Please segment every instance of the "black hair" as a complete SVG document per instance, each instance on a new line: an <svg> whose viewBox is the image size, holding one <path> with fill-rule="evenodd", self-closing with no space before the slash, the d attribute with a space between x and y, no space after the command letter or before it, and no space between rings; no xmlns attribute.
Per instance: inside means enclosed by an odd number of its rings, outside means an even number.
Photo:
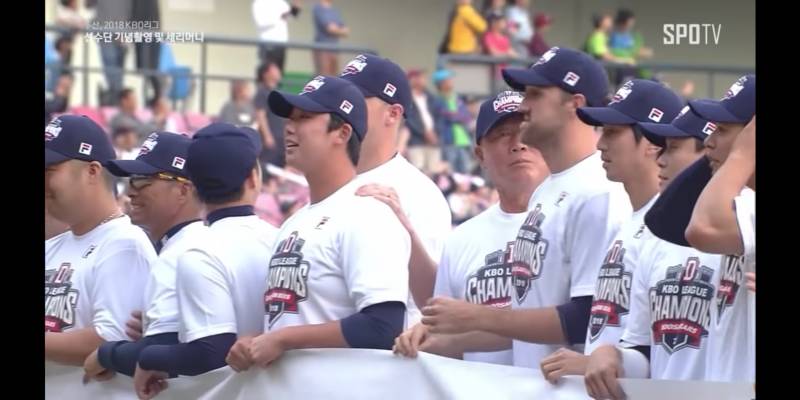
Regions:
<svg viewBox="0 0 800 400"><path fill-rule="evenodd" d="M624 25L631 19L636 15L630 9L622 8L617 11L614 22L616 26L620 27Z"/></svg>
<svg viewBox="0 0 800 400"><path fill-rule="evenodd" d="M128 96L133 94L133 90L129 88L125 88L121 90L119 94L119 99L120 101L128 97Z"/></svg>
<svg viewBox="0 0 800 400"><path fill-rule="evenodd" d="M358 163L360 152L361 141L351 125L351 134L347 144L347 153L350 160L355 167ZM335 113L330 113L330 118L327 130L329 132L340 128L347 122L339 115Z"/></svg>
<svg viewBox="0 0 800 400"><path fill-rule="evenodd" d="M266 71L273 65L278 66L277 62L270 60L268 60L258 66L257 71L256 81L260 83L264 83L263 80L263 76Z"/></svg>

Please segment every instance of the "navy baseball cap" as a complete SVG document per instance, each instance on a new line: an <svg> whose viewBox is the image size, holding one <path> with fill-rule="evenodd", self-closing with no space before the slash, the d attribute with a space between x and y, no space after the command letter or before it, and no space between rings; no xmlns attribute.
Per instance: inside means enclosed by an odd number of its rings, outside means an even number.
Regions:
<svg viewBox="0 0 800 400"><path fill-rule="evenodd" d="M729 89L720 101L706 100L708 99L690 101L689 104L693 111L703 118L716 123L732 123L745 124L749 122L755 114L756 98L755 99L756 85L756 78L754 74L750 74L739 78Z"/></svg>
<svg viewBox="0 0 800 400"><path fill-rule="evenodd" d="M519 91L524 91L526 86L558 87L570 93L584 95L590 106L602 106L609 91L608 76L604 68L596 61L588 55L582 52L567 48L553 47L540 57L531 67L526 69L512 68L507 68L502 71L503 78L510 87Z"/></svg>
<svg viewBox="0 0 800 400"><path fill-rule="evenodd" d="M162 172L166 172L180 177L189 178L185 166L189 146L192 141L188 136L169 132L153 132L146 139L142 145L138 155L135 160L112 160L105 165L114 176L124 177L135 175L152 175Z"/></svg>
<svg viewBox="0 0 800 400"><path fill-rule="evenodd" d="M71 115L62 115L51 121L45 128L44 138L45 142L45 168L71 159L87 161L96 161L102 164L117 157L109 137L102 128L89 118L85 116Z"/></svg>
<svg viewBox="0 0 800 400"><path fill-rule="evenodd" d="M240 128L228 123L213 123L195 132L187 152L186 170L190 179L194 184L199 194L204 197L219 197L229 194L238 190L250 174L257 162L260 151L260 140L255 140L252 129Z"/></svg>
<svg viewBox="0 0 800 400"><path fill-rule="evenodd" d="M362 92L350 81L336 77L324 76L317 76L306 84L300 93L296 95L278 91L271 92L268 98L269 107L276 115L286 118L290 116L293 107L309 112L326 113L335 113L344 119L352 128L362 142L367 131L367 113L366 104Z"/></svg>
<svg viewBox="0 0 800 400"><path fill-rule="evenodd" d="M339 77L354 83L359 88L365 97L377 97L389 104L398 104L402 106L405 112L411 108L411 88L406 74L400 66L388 59L370 54L360 54L346 64Z"/></svg>
<svg viewBox="0 0 800 400"><path fill-rule="evenodd" d="M585 123L592 126L615 125L631 125L642 122L668 123L680 112L683 102L679 96L663 84L649 80L635 79L627 82L620 88L606 107L579 107L576 115Z"/></svg>
<svg viewBox="0 0 800 400"><path fill-rule="evenodd" d="M666 147L666 142L665 138L687 138L692 137L703 141L712 133L716 130L716 124L702 118L693 111L690 106L686 105L670 124L646 122L637 124L641 130L643 135L652 143L661 147Z"/></svg>
<svg viewBox="0 0 800 400"><path fill-rule="evenodd" d="M487 100L481 105L476 125L476 143L479 143L482 138L488 135L492 128L504 120L514 115L522 115L518 111L520 105L524 97L522 93L514 91L504 91Z"/></svg>

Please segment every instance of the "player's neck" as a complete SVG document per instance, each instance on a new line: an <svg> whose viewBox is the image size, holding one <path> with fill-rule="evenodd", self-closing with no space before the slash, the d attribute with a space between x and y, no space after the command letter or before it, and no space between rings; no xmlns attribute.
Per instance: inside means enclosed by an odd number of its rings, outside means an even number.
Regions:
<svg viewBox="0 0 800 400"><path fill-rule="evenodd" d="M199 208L195 206L189 206L187 205L182 208L174 217L161 226L152 228L149 232L152 240L161 240L171 228L183 223L195 220L202 220L202 214Z"/></svg>
<svg viewBox="0 0 800 400"><path fill-rule="evenodd" d="M315 204L322 201L352 180L357 175L355 170L346 155L340 159L332 159L323 165L315 171L311 171L305 174L309 187L310 204Z"/></svg>
<svg viewBox="0 0 800 400"><path fill-rule="evenodd" d="M574 123L564 127L563 131L555 135L549 140L537 146L551 173L560 173L572 167L596 152L598 138L593 128L581 123Z"/></svg>
<svg viewBox="0 0 800 400"><path fill-rule="evenodd" d="M391 160L397 152L396 139L396 134L392 135L390 130L386 130L381 132L375 132L373 136L367 135L362 144L356 171L359 174L371 170L380 166Z"/></svg>
<svg viewBox="0 0 800 400"><path fill-rule="evenodd" d="M534 185L527 187L520 188L519 186L526 186L524 185L510 185L507 187L502 187L498 186L499 206L502 211L509 214L516 214L526 212L528 207L528 203L535 187Z"/></svg>
<svg viewBox="0 0 800 400"><path fill-rule="evenodd" d="M98 198L97 204L94 204L83 218L78 222L70 225L70 229L74 235L81 236L91 231L103 223L108 221L122 214L112 195L103 195Z"/></svg>
<svg viewBox="0 0 800 400"><path fill-rule="evenodd" d="M643 207L659 193L659 187L658 172L654 170L655 171L638 171L641 172L622 184L629 196L632 207L634 211L638 211Z"/></svg>

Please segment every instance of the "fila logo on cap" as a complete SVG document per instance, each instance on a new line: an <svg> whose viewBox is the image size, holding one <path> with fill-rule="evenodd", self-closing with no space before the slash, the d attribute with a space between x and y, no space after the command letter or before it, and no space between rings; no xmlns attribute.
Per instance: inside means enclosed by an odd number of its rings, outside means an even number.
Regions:
<svg viewBox="0 0 800 400"><path fill-rule="evenodd" d="M185 159L175 156L172 163L172 167L183 170L185 162Z"/></svg>
<svg viewBox="0 0 800 400"><path fill-rule="evenodd" d="M393 97L396 91L396 87L390 83L387 83L383 91L383 93L390 97Z"/></svg>
<svg viewBox="0 0 800 400"><path fill-rule="evenodd" d="M339 108L344 112L349 115L353 108L353 106L349 101L345 100L341 103L341 104Z"/></svg>
<svg viewBox="0 0 800 400"><path fill-rule="evenodd" d="M580 76L572 72L568 72L565 76L563 80L565 83L571 86L575 86L579 80Z"/></svg>
<svg viewBox="0 0 800 400"><path fill-rule="evenodd" d="M710 122L707 122L702 130L702 132L708 135L711 135L717 128L717 127L714 123Z"/></svg>
<svg viewBox="0 0 800 400"><path fill-rule="evenodd" d="M85 155L91 155L92 149L92 145L81 141L78 152Z"/></svg>
<svg viewBox="0 0 800 400"><path fill-rule="evenodd" d="M358 55L345 66L340 76L353 75L363 71L367 64L365 55Z"/></svg>
<svg viewBox="0 0 800 400"><path fill-rule="evenodd" d="M663 116L663 112L660 110L656 108L652 108L649 115L648 114L648 118L656 122L661 122L661 120Z"/></svg>
<svg viewBox="0 0 800 400"><path fill-rule="evenodd" d="M325 81L325 80L324 76L317 76L312 80L307 83L302 90L300 94L304 94L312 92L317 90L322 86L324 85Z"/></svg>

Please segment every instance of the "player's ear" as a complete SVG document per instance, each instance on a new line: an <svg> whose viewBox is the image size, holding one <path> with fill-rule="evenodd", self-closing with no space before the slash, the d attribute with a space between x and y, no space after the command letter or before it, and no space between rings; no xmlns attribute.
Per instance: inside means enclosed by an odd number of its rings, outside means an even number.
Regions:
<svg viewBox="0 0 800 400"><path fill-rule="evenodd" d="M483 151L480 145L479 144L474 147L473 153L474 152L475 157L481 164L482 165L484 161L484 158Z"/></svg>
<svg viewBox="0 0 800 400"><path fill-rule="evenodd" d="M350 124L345 122L340 128L336 134L336 140L337 144L345 145L349 142L350 136L354 133Z"/></svg>
<svg viewBox="0 0 800 400"><path fill-rule="evenodd" d="M398 121L402 119L404 111L403 106L399 104L393 104L388 106L388 112L387 125L391 126L395 125Z"/></svg>

